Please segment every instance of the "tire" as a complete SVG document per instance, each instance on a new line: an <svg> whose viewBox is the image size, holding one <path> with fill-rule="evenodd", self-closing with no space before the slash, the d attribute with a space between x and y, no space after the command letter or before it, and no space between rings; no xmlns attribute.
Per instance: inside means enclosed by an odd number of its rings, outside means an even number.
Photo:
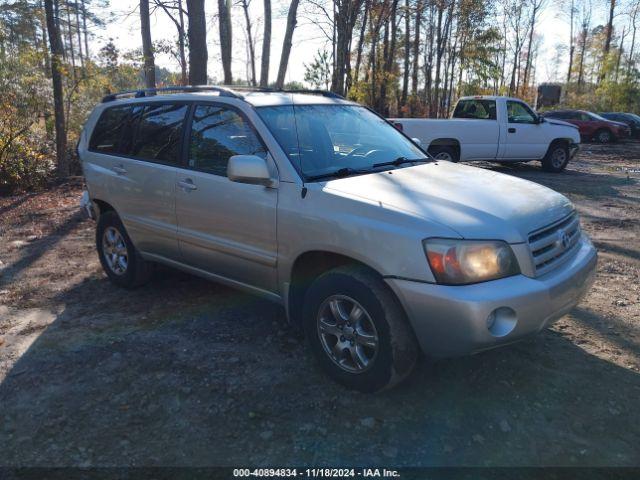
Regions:
<svg viewBox="0 0 640 480"><path fill-rule="evenodd" d="M549 172L558 173L565 169L570 159L569 149L565 142L553 142L549 148L544 158L541 163L544 170Z"/></svg>
<svg viewBox="0 0 640 480"><path fill-rule="evenodd" d="M598 143L602 143L604 144L613 142L615 139L613 135L610 130L606 129L600 129L595 133L594 137Z"/></svg>
<svg viewBox="0 0 640 480"><path fill-rule="evenodd" d="M459 162L459 154L456 148L451 146L445 146L437 145L429 148L428 152L437 160L442 160L449 161L455 163Z"/></svg>
<svg viewBox="0 0 640 480"><path fill-rule="evenodd" d="M149 280L151 272L150 264L144 260L134 246L119 217L114 211L107 211L99 216L96 232L96 246L102 267L111 282L121 287L128 288L134 288L142 285Z"/></svg>
<svg viewBox="0 0 640 480"><path fill-rule="evenodd" d="M409 375L415 365L419 351L415 336L398 301L380 277L366 268L357 266L342 266L324 273L313 282L306 294L303 313L303 326L313 353L323 370L337 382L349 388L365 392L376 392L395 386Z"/></svg>

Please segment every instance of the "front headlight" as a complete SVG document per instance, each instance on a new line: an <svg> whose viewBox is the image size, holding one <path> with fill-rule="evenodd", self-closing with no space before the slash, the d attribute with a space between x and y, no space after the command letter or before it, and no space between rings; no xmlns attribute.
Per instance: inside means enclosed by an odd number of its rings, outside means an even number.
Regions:
<svg viewBox="0 0 640 480"><path fill-rule="evenodd" d="M441 284L457 285L475 283L502 278L518 274L520 270L514 254L511 248L505 241L485 241L446 239L433 238L422 241L429 264L437 282Z"/></svg>

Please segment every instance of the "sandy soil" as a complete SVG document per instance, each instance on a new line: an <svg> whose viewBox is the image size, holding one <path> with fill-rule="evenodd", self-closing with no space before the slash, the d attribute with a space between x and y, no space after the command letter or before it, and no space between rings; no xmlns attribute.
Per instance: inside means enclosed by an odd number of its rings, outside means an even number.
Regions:
<svg viewBox="0 0 640 480"><path fill-rule="evenodd" d="M354 393L335 385L318 371L304 344L286 324L283 309L266 301L167 269L160 269L149 285L130 293L112 286L101 271L93 243L94 223L83 219L77 205L81 187L80 181L37 194L0 198L0 465L80 466L101 465L337 465L640 465L640 184L640 142L608 146L588 145L563 175L543 173L538 165L482 166L544 184L569 196L581 212L583 228L591 235L601 254L596 283L586 299L553 327L529 341L471 357L433 363L423 359L411 379L396 390L373 396Z"/></svg>

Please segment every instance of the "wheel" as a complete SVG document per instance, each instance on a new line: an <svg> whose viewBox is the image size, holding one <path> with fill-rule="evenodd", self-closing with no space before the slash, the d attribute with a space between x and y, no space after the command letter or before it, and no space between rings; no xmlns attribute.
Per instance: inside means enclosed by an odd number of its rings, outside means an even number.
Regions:
<svg viewBox="0 0 640 480"><path fill-rule="evenodd" d="M599 143L609 143L613 141L613 137L612 132L606 129L602 129L597 131L594 137Z"/></svg>
<svg viewBox="0 0 640 480"><path fill-rule="evenodd" d="M546 171L557 173L565 169L569 161L570 156L568 146L563 142L556 142L551 145L546 155L542 161L542 168Z"/></svg>
<svg viewBox="0 0 640 480"><path fill-rule="evenodd" d="M435 159L440 160L444 160L449 161L454 163L459 161L459 156L458 152L454 147L448 146L431 146L428 151Z"/></svg>
<svg viewBox="0 0 640 480"><path fill-rule="evenodd" d="M96 244L101 264L109 279L116 285L127 288L134 288L143 284L150 278L150 264L142 258L131 241L118 215L113 211L107 211L99 216L96 233Z"/></svg>
<svg viewBox="0 0 640 480"><path fill-rule="evenodd" d="M404 312L393 294L379 276L363 267L353 266L343 266L322 274L312 283L305 297L303 317L304 329L314 355L325 372L342 385L364 392L376 392L397 384L411 373L418 355L417 341Z"/></svg>

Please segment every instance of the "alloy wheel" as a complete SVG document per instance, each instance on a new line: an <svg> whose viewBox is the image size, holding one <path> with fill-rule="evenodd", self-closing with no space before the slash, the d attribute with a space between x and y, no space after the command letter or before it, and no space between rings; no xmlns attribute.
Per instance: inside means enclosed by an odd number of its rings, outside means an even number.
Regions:
<svg viewBox="0 0 640 480"><path fill-rule="evenodd" d="M128 258L129 256L126 244L122 235L115 227L109 227L104 231L102 239L103 255L110 270L117 275L122 275L126 273L128 265Z"/></svg>
<svg viewBox="0 0 640 480"><path fill-rule="evenodd" d="M375 326L369 314L357 301L350 297L342 295L332 295L325 300L320 307L317 318L317 331L324 350L331 360L342 369L350 373L361 373L369 369L373 364L379 349L379 340Z"/></svg>

